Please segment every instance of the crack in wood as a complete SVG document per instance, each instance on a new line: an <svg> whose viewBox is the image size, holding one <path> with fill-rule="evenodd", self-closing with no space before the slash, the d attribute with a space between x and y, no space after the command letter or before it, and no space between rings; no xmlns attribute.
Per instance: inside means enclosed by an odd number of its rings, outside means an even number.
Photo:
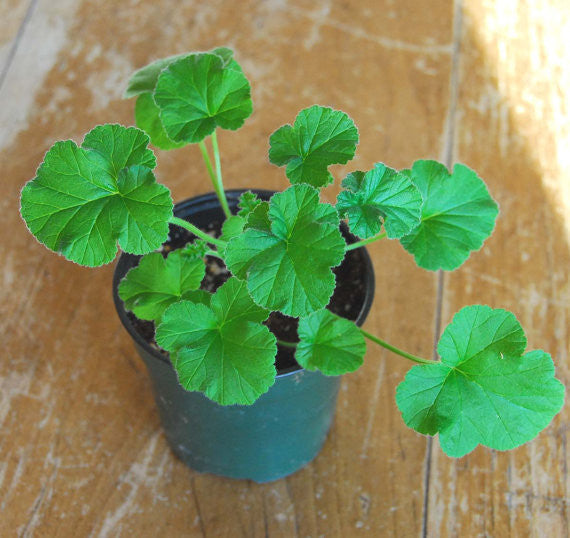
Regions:
<svg viewBox="0 0 570 538"><path fill-rule="evenodd" d="M450 169L453 163L456 132L456 118L459 87L460 47L462 34L463 16L463 0L454 0L453 31L453 46L451 62L449 107L444 139L443 158L445 165ZM430 485L433 447L434 442L432 437L428 437L427 441L425 461L424 484L423 483L424 498L421 537L427 538L429 518ZM437 279L437 296L436 301L432 358L437 361L437 346L441 332L444 287L444 272L439 270Z"/></svg>
<svg viewBox="0 0 570 538"><path fill-rule="evenodd" d="M12 44L4 65L0 74L0 92L8 75L8 74L13 63L14 58L19 47L26 27L30 20L37 4L38 0L31 0L29 4L24 17Z"/></svg>

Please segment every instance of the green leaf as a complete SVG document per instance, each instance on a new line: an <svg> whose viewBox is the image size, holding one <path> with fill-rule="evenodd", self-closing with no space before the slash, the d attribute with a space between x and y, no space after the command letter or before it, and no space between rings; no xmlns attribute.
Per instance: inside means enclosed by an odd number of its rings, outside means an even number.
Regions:
<svg viewBox="0 0 570 538"><path fill-rule="evenodd" d="M124 93L123 98L131 98L146 93L153 92L160 72L174 62L189 55L189 53L180 54L156 60L136 71L129 80L127 88Z"/></svg>
<svg viewBox="0 0 570 538"><path fill-rule="evenodd" d="M407 176L387 167L381 163L377 163L373 169L365 174L358 172L352 173L343 181L342 186L346 189L339 194L336 207L342 217L348 217L351 232L362 238L369 238L379 233L383 224L388 238L398 238L407 234L420 223L422 199L419 191Z"/></svg>
<svg viewBox="0 0 570 538"><path fill-rule="evenodd" d="M167 309L157 330L156 339L160 346L171 352L171 358L181 384L187 390L202 391L209 398L223 405L242 404L251 404L273 384L276 373L274 363L277 350L275 337L262 322L267 318L268 312L255 304L248 294L245 283L233 277L220 287L212 297L210 306L184 301L174 304Z"/></svg>
<svg viewBox="0 0 570 538"><path fill-rule="evenodd" d="M205 240L196 238L191 243L187 243L183 248L183 252L188 256L200 258L204 258L210 249L210 247Z"/></svg>
<svg viewBox="0 0 570 538"><path fill-rule="evenodd" d="M270 232L271 226L271 222L269 217L269 213L270 203L263 201L254 208L248 215L246 224L245 229L249 228L253 228Z"/></svg>
<svg viewBox="0 0 570 538"><path fill-rule="evenodd" d="M240 216L236 215L232 215L231 217L227 218L224 222L222 226L222 231L220 239L227 242L235 237L239 236L242 232L246 223L246 220Z"/></svg>
<svg viewBox="0 0 570 538"><path fill-rule="evenodd" d="M229 48L225 47L219 47L211 50L211 53L215 54L222 58L223 66L233 69L240 72L243 72L242 68L233 57L233 50Z"/></svg>
<svg viewBox="0 0 570 538"><path fill-rule="evenodd" d="M160 111L154 101L151 93L143 93L137 99L135 107L135 118L137 126L144 131L150 136L151 142L155 147L163 150L167 150L179 148L185 145L185 142L177 143L169 138L161 122L159 114Z"/></svg>
<svg viewBox="0 0 570 538"><path fill-rule="evenodd" d="M364 337L355 323L334 314L327 310L320 310L305 318L300 318L298 332L300 340L296 349L295 358L302 367L308 370L319 370L325 375L340 375L357 370L363 363L363 359L366 349Z"/></svg>
<svg viewBox="0 0 570 538"><path fill-rule="evenodd" d="M156 252L145 255L140 261L139 265L129 271L121 282L118 289L119 295L125 304L125 308L133 312L139 319L159 321L167 308L172 304L183 299L190 299L188 292L198 289L205 275L205 265L202 258L188 254L183 248L172 252L165 259L161 254Z"/></svg>
<svg viewBox="0 0 570 538"><path fill-rule="evenodd" d="M163 151L183 147L187 142L175 142L169 138L162 124L160 117L160 110L154 101L153 94L160 73L177 60L191 56L191 53L184 53L155 61L134 73L130 80L124 97L128 98L138 96L135 108L136 125L150 136L152 144ZM233 50L221 47L210 51L220 57L224 66L241 72L241 68L233 58Z"/></svg>
<svg viewBox="0 0 570 538"><path fill-rule="evenodd" d="M271 310L279 310L289 316L305 316L326 306L335 288L335 278L331 268L340 263L344 256L346 244L339 230L339 215L331 205L319 203L318 191L307 185L295 185L271 198L268 215L271 229L247 228L244 233L230 241L226 249L226 263L231 272L240 278L247 279L248 289L256 303Z"/></svg>
<svg viewBox="0 0 570 538"><path fill-rule="evenodd" d="M350 173L346 176L342 182L342 187L343 187L352 191L355 192L359 191L361 187L365 177L366 173L362 171L355 171Z"/></svg>
<svg viewBox="0 0 570 538"><path fill-rule="evenodd" d="M175 55L157 60L136 71L131 77L126 90L124 93L124 98L129 98L146 93L153 93L160 73L167 67L179 59L187 57L193 54L201 54L199 53L183 53ZM233 52L230 48L220 47L209 52L218 55L222 60L224 66L228 66L236 70L241 71L241 67L233 59Z"/></svg>
<svg viewBox="0 0 570 538"><path fill-rule="evenodd" d="M220 238L223 241L228 242L235 237L239 236L243 231L246 224L246 220L238 215L232 215L223 222L222 228L222 232ZM224 257L226 250L225 248L219 248L220 254Z"/></svg>
<svg viewBox="0 0 570 538"><path fill-rule="evenodd" d="M472 170L462 164L456 164L451 175L441 163L419 160L414 164L411 172L407 172L420 191L423 199L421 223L411 233L400 240L405 249L414 255L416 263L421 267L430 270L454 270L465 262L472 251L479 249L487 237L492 233L498 212L498 206L490 196L484 183Z"/></svg>
<svg viewBox="0 0 570 538"><path fill-rule="evenodd" d="M442 335L438 346L441 362L412 367L397 390L396 401L406 424L421 433L432 435L438 433L442 449L450 456L461 457L471 451L479 444L500 450L512 449L532 439L549 424L562 407L564 398L564 386L554 376L554 365L549 355L541 350L525 353L526 339L523 330L513 314L504 310L477 305L465 307L457 313Z"/></svg>
<svg viewBox="0 0 570 538"><path fill-rule="evenodd" d="M252 106L249 83L242 72L225 65L223 59L215 54L205 53L191 55L173 62L160 73L154 92L154 99L160 110L160 117L167 135L176 142L197 143L213 132L217 126L226 129L235 130L242 126L245 120L252 113Z"/></svg>
<svg viewBox="0 0 570 538"><path fill-rule="evenodd" d="M173 206L169 190L157 183L151 169L155 164L154 154L147 148L148 136L138 129L112 125L103 125L96 128L86 135L81 149L72 141L58 142L48 151L37 172L37 176L24 187L21 198L21 213L32 234L47 247L74 262L88 266L98 266L112 261L117 254L117 241L124 251L136 254L145 254L159 248L168 236L168 222Z"/></svg>
<svg viewBox="0 0 570 538"><path fill-rule="evenodd" d="M323 187L335 180L328 171L328 166L334 164L344 164L353 159L358 141L358 131L350 117L343 112L320 106L315 105L299 112L293 126L287 125L281 127L270 136L269 161L278 166L287 165L286 174L292 184L301 183L306 183L316 187Z"/></svg>
<svg viewBox="0 0 570 538"><path fill-rule="evenodd" d="M258 197L258 196L250 191L246 191L240 195L238 203L238 207L241 208L237 215L246 219L249 215L262 201Z"/></svg>
<svg viewBox="0 0 570 538"><path fill-rule="evenodd" d="M205 290L201 289L193 290L185 292L185 299L197 304L203 304L210 307L211 299L213 294Z"/></svg>
<svg viewBox="0 0 570 538"><path fill-rule="evenodd" d="M148 148L149 138L144 132L134 127L126 127L116 124L104 124L96 127L85 135L82 145L83 150L92 150L85 153L92 165L100 167L95 175L104 177L106 186L116 180L119 171L130 166L139 165L154 169L156 165L156 158L153 152Z"/></svg>

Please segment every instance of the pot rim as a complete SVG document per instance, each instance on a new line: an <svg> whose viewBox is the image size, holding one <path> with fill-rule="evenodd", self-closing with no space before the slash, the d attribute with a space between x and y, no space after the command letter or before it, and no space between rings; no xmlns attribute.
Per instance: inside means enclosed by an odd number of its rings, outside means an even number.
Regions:
<svg viewBox="0 0 570 538"><path fill-rule="evenodd" d="M116 310L122 324L136 344L141 347L154 358L171 365L168 355L162 353L148 343L134 327L127 315L124 305L118 294L118 286L125 274L121 269L134 258L141 258L137 255L122 252L117 260L113 274L112 293ZM362 326L371 308L375 291L375 282L374 271L371 259L366 247L361 248L364 260L364 266L365 293L364 302L355 322L358 327ZM174 216L181 216L177 214L191 208L196 211L216 209L220 207L216 192L208 192L200 195L182 200L174 204ZM240 195L248 190L265 200L267 200L278 191L250 188L230 189L225 191L230 208L236 207ZM302 372L305 368L293 366L282 371L277 371L276 379Z"/></svg>

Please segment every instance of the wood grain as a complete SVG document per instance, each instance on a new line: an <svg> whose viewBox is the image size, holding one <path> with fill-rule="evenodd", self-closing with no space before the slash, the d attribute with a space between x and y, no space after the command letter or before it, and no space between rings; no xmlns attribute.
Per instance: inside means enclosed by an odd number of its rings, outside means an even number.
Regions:
<svg viewBox="0 0 570 538"><path fill-rule="evenodd" d="M568 214L563 193L568 187L569 171L563 169L564 154L557 151L569 119L558 107L561 89L558 68L564 48L551 46L564 35L557 34L570 14L568 7L556 2L505 2L501 4L466 1L463 9L459 69L459 90L455 130L457 134L453 158L477 169L500 204L501 212L495 232L482 251L473 255L463 268L445 279L443 320L447 323L455 311L465 304L484 303L513 310L526 330L530 349L542 348L552 353L559 377L568 384L568 324L570 303L568 229ZM432 454L428 506L429 536L568 536L567 407L536 440L507 454L480 448L458 461L449 460L436 448ZM570 58L570 47L565 46L566 59Z"/></svg>
<svg viewBox="0 0 570 538"><path fill-rule="evenodd" d="M0 82L6 78L8 69L19 41L19 37L23 34L23 25L27 15L30 17L33 10L33 3L29 0L0 0L0 12L2 16L0 20Z"/></svg>
<svg viewBox="0 0 570 538"><path fill-rule="evenodd" d="M3 264L0 309L0 334L8 350L0 364L0 536L342 536L414 536L529 535L541 528L563 537L567 527L565 414L535 442L508 455L481 450L455 463L444 459L436 443L430 452L426 439L405 428L394 403L394 390L409 364L370 346L364 368L344 379L335 424L320 456L299 473L268 485L229 480L190 471L171 454L161 429L144 366L115 315L110 292L112 267L88 271L46 251L30 237L17 212L19 192L55 139L80 138L96 124L107 122L133 123L133 103L120 100L129 73L156 57L226 44L233 47L252 83L255 112L239 133L222 132L220 138L226 186L282 189L288 184L282 170L267 164L268 136L282 124L293 120L299 109L317 102L347 111L359 127L361 141L355 161L333 169L337 178L380 161L402 168L421 157L463 161L481 171L504 211L494 238L459 273L444 280L443 321L463 304L482 301L514 310L528 330L530 345L553 351L562 377L567 380L568 260L568 219L560 215L568 172L559 138L567 132L557 97L570 89L535 83L530 94L548 109L537 119L534 107L518 110L516 98L529 84L527 60L542 49L541 64L548 60L540 35L562 50L565 43L542 31L537 16L565 6L551 0L539 11L527 0L509 24L511 39L499 40L505 14L494 13L492 3L436 1L421 6L413 0L292 0L111 2L38 0L27 22L0 93L0 137L0 164L7 189L1 200L0 255ZM419 270L399 245L387 242L372 247L378 292L365 328L414 353L431 356L438 315L438 275ZM179 200L211 189L196 147L159 154L158 176ZM535 39L525 52L517 49L531 34ZM557 146L558 154L548 166L548 148ZM333 187L324 194L331 202L337 193ZM501 47L507 47L509 61L500 58Z"/></svg>

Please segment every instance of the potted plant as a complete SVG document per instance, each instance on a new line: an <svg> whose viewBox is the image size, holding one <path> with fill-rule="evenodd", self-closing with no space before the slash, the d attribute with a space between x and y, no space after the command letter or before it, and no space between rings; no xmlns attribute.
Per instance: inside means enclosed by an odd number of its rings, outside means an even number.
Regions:
<svg viewBox="0 0 570 538"><path fill-rule="evenodd" d="M341 374L356 370L363 362L367 340L415 363L396 389L396 402L406 424L421 434L438 435L442 448L451 457L462 457L479 444L499 450L511 449L533 438L548 425L564 403L564 385L554 377L553 359L543 350L527 351L525 333L513 313L479 304L462 308L443 332L438 345L438 362L402 351L360 327L370 307L374 286L365 244L397 239L423 269L453 271L480 247L493 230L499 209L476 172L458 163L451 172L435 161L419 160L407 170L394 170L379 162L369 171L354 171L345 178L335 205L320 202L320 190L334 180L327 167L348 162L355 154L359 132L347 113L316 105L300 111L293 124L280 127L270 137L269 161L284 168L291 185L282 192L224 190L216 128L237 130L252 112L249 82L228 48L185 54L155 61L132 75L125 97L136 97L136 127L99 125L87 134L79 148L73 141L55 142L21 196L21 214L32 234L48 248L79 264L92 267L112 262L119 246L124 252L115 271L114 291L117 310L149 370L166 434L174 451L193 468L265 482L295 471L316 455L330 426ZM153 170L157 162L148 142L161 149L172 149L197 142L216 192L174 206L168 188L157 182Z"/></svg>

